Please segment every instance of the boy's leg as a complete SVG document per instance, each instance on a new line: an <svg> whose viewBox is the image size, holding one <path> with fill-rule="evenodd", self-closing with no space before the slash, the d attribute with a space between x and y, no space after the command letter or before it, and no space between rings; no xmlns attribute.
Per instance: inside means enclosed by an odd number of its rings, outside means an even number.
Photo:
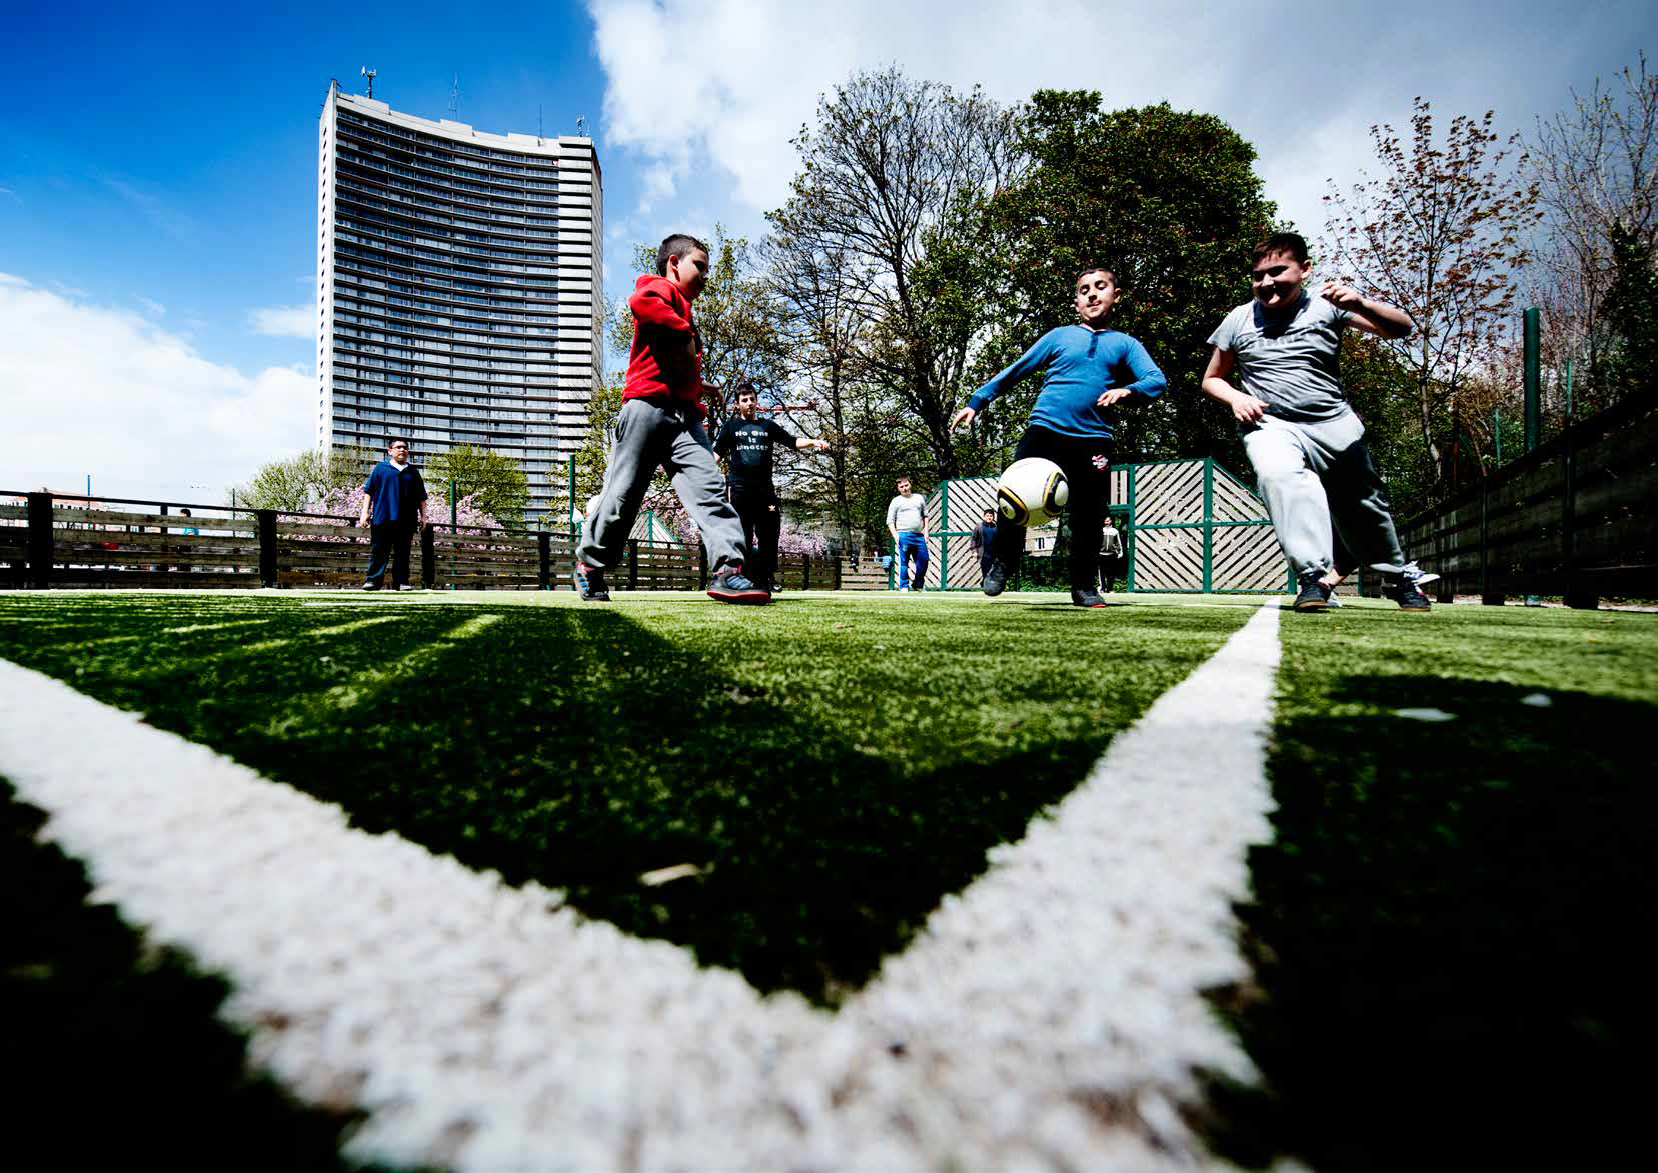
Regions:
<svg viewBox="0 0 1658 1173"><path fill-rule="evenodd" d="M908 540L908 534L900 532L897 538L894 551L898 566L898 590L907 590L910 586L910 578L909 573L911 550Z"/></svg>
<svg viewBox="0 0 1658 1173"><path fill-rule="evenodd" d="M781 524L780 502L775 493L768 491L758 506L759 510L755 522L754 545L756 549L756 564L751 573L747 574L752 580L763 585L770 585L776 575L777 555Z"/></svg>
<svg viewBox="0 0 1658 1173"><path fill-rule="evenodd" d="M1005 570L1006 581L1012 581L1025 548L1026 529L1003 517L997 524L991 551L993 559ZM1042 428L1028 426L1016 446L1015 461L1029 457L1053 458L1048 451L1048 441L1055 435Z"/></svg>
<svg viewBox="0 0 1658 1173"><path fill-rule="evenodd" d="M618 415L603 486L598 503L583 524L582 539L577 551L581 563L607 570L619 564L624 546L656 469L663 459L664 429L668 426L670 411L643 399L625 400Z"/></svg>
<svg viewBox="0 0 1658 1173"><path fill-rule="evenodd" d="M415 529L413 525L400 522L395 525L393 539L393 578L394 588L409 585L410 577L411 550Z"/></svg>
<svg viewBox="0 0 1658 1173"><path fill-rule="evenodd" d="M1284 556L1299 582L1310 576L1321 577L1331 569L1332 534L1329 505L1324 486L1308 461L1300 426L1269 416L1242 438Z"/></svg>
<svg viewBox="0 0 1658 1173"><path fill-rule="evenodd" d="M391 524L371 525L370 565L365 576L365 584L381 585L392 554L393 537Z"/></svg>
<svg viewBox="0 0 1658 1173"><path fill-rule="evenodd" d="M1048 457L1060 465L1066 476L1069 487L1068 515L1070 535L1069 577L1072 590L1094 590L1098 582L1100 549L1103 539L1104 520L1109 505L1111 441L1068 438L1064 444L1054 449L1062 454Z"/></svg>
<svg viewBox="0 0 1658 1173"><path fill-rule="evenodd" d="M1324 477L1336 532L1341 540L1337 563L1339 569L1350 570L1360 565L1369 566L1385 574L1397 574L1405 571L1407 559L1400 545L1385 486L1369 453L1367 444L1362 435L1343 451L1332 453Z"/></svg>
<svg viewBox="0 0 1658 1173"><path fill-rule="evenodd" d="M723 493L723 481L701 421L674 414L664 462L676 493L700 532L708 555L710 574L715 575L744 566L746 548L742 523Z"/></svg>
<svg viewBox="0 0 1658 1173"><path fill-rule="evenodd" d="M925 589L930 557L924 534L908 534L904 536L909 540L915 563L915 570L911 585L916 589Z"/></svg>
<svg viewBox="0 0 1658 1173"><path fill-rule="evenodd" d="M728 500L737 515L743 531L745 553L755 550L761 495L739 482L733 482L728 485Z"/></svg>

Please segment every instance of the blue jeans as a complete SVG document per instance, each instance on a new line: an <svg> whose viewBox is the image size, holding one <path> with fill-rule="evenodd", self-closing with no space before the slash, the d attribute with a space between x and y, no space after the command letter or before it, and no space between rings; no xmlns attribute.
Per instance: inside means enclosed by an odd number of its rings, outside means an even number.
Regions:
<svg viewBox="0 0 1658 1173"><path fill-rule="evenodd" d="M909 573L909 564L912 557L915 561L915 584L919 589L925 586L929 557L925 535L917 532L901 532L898 539L897 554L899 569L899 589L908 588L911 584Z"/></svg>

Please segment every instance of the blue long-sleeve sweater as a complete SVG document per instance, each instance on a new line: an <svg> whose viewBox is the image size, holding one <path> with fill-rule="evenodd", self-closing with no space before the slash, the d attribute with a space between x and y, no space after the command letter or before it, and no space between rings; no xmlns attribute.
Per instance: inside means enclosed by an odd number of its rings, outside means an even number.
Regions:
<svg viewBox="0 0 1658 1173"><path fill-rule="evenodd" d="M978 413L1013 383L1045 366L1044 384L1032 411L1030 423L1068 436L1114 438L1109 410L1097 408L1097 399L1107 390L1124 387L1151 400L1166 390L1167 380L1138 340L1116 330L1095 331L1078 323L1054 329L1037 341L1023 356L991 379L970 397L967 405Z"/></svg>

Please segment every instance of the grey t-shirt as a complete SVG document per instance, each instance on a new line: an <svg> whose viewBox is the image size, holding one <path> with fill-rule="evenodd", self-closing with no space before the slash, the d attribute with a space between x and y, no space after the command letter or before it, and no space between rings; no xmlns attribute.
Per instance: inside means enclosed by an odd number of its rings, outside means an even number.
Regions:
<svg viewBox="0 0 1658 1173"><path fill-rule="evenodd" d="M1284 318L1269 314L1254 300L1230 312L1208 341L1216 347L1233 353L1244 391L1268 403L1268 414L1294 422L1333 419L1351 411L1340 384L1339 341L1350 316L1322 297L1304 293L1292 313Z"/></svg>
<svg viewBox="0 0 1658 1173"><path fill-rule="evenodd" d="M925 532L925 497L918 493L912 492L908 497L895 496L889 504L886 521L888 526L900 532Z"/></svg>

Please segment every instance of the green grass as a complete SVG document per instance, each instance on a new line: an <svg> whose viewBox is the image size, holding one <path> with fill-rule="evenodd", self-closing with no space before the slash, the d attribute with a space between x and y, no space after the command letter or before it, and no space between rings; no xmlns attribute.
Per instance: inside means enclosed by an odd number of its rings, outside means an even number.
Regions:
<svg viewBox="0 0 1658 1173"><path fill-rule="evenodd" d="M1296 1152L1318 1171L1623 1167L1631 1145L1648 1146L1639 1126L1655 1031L1644 954L1658 892L1651 845L1657 823L1651 734L1658 725L1658 617L1458 606L1420 617L1348 609L1325 617L1284 616L1280 711L1270 766L1277 803L1275 843L1252 852L1253 902L1241 910L1255 982L1216 996L1268 1081L1264 1092L1216 1084L1210 1132L1223 1152L1248 1163L1264 1163L1274 1152ZM1454 713L1454 720L1431 723L1398 715L1422 707ZM1551 700L1546 708L1523 702L1539 693Z"/></svg>
<svg viewBox="0 0 1658 1173"><path fill-rule="evenodd" d="M603 608L546 595L476 606L370 600L314 608L290 598L0 598L0 653L345 808L365 830L393 830L470 865L568 890L575 906L635 933L687 944L703 963L737 968L761 991L789 987L830 1005L871 978L885 955L903 946L939 901L983 871L987 849L1020 836L1031 818L1073 789L1112 737L1213 652L1249 616L1249 607L1124 607L1089 613L1058 603L788 597L766 609L726 608L698 598L635 598ZM687 862L701 874L652 889L638 883L641 873ZM397 620L328 635L318 629L380 615ZM238 626L170 633L165 629L222 623Z"/></svg>

